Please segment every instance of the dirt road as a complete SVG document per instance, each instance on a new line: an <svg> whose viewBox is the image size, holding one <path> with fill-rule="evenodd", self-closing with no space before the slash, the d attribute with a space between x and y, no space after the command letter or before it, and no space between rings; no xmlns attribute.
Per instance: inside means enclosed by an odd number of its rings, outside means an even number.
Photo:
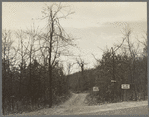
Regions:
<svg viewBox="0 0 149 117"><path fill-rule="evenodd" d="M85 106L86 104L84 102L86 97L88 93L86 93L76 94L72 93L72 98L71 98L59 107L68 107L81 106Z"/></svg>
<svg viewBox="0 0 149 117"><path fill-rule="evenodd" d="M85 93L75 94L73 93L71 98L63 104L59 106L51 108L39 110L34 112L20 114L23 115L87 115L91 114L92 115L97 114L95 115L100 114L98 115L105 113L110 112L118 113L119 111L117 110L124 110L128 109L127 111L131 110L131 108L134 108L140 110L140 112L144 112L140 109L145 106L145 112L149 113L148 112L148 109L147 104L148 106L148 101L134 102L123 102L107 104L100 105L94 106L89 106L84 102L86 97L89 94ZM133 112L136 113L136 111Z"/></svg>
<svg viewBox="0 0 149 117"><path fill-rule="evenodd" d="M88 94L89 93L84 93L78 94L72 93L72 97L67 101L61 105L60 106L56 106L48 109L43 109L41 110L28 113L23 113L20 115L65 115L74 114L75 111L75 113L78 112L80 109L80 112L82 107L86 107L87 106L84 102L86 97Z"/></svg>

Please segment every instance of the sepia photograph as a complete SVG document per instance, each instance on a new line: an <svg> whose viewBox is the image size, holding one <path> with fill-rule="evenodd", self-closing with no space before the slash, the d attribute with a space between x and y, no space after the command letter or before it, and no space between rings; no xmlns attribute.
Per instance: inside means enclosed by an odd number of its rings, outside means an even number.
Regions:
<svg viewBox="0 0 149 117"><path fill-rule="evenodd" d="M147 2L2 2L2 64L2 107L1 114L7 116L23 116L62 115L148 115L148 89L147 66L148 57L147 48Z"/></svg>

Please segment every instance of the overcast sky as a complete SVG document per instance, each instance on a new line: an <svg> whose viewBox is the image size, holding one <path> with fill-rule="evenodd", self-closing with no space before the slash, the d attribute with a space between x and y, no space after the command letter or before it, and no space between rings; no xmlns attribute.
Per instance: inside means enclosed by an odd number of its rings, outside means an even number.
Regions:
<svg viewBox="0 0 149 117"><path fill-rule="evenodd" d="M126 22L129 23L135 34L142 34L144 30L145 32L147 29L147 3L145 2L69 2L65 3L62 3L62 5L68 5L72 8L70 9L75 12L75 13L70 16L66 19L60 22L67 32L71 34L74 38L80 38L77 42L78 45L81 51L75 50L74 49L74 53L79 54L81 55L84 60L88 63L88 68L91 68L95 62L94 57L90 54L94 53L97 58L101 58L102 54L102 52L98 47L102 48L103 50L106 46L109 48L113 46L113 43L116 43L121 42L122 38L121 30ZM42 2L3 2L2 5L2 29L12 29L10 30L24 29L28 28L34 22L38 25L43 25L40 21L36 19L41 18L42 14L41 12L43 7L46 5ZM45 3L47 4L52 4L50 3Z"/></svg>

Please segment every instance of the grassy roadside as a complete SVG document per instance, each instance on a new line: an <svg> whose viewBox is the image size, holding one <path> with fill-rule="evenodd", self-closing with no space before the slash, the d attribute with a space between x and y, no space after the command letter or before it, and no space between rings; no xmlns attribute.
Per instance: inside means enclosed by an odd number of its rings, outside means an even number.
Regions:
<svg viewBox="0 0 149 117"><path fill-rule="evenodd" d="M112 103L125 102L122 100L118 99L114 101L113 102L109 100L110 101L105 101L105 99L101 99L100 95L99 97L97 93L99 92L96 92L90 91L88 95L86 97L85 102L88 106L99 105L107 104L110 103L108 104ZM146 96L145 100L141 99L142 100L136 100L139 101L144 101L148 100L148 97ZM133 100L128 100L128 102L133 102Z"/></svg>
<svg viewBox="0 0 149 117"><path fill-rule="evenodd" d="M9 115L18 114L26 113L36 111L43 109L45 109L50 108L48 106L48 102L45 106L43 103L31 105L32 104L26 104L20 103L17 105L16 103L14 110L7 109L5 112L5 115ZM72 93L70 92L66 94L63 94L65 95L55 97L55 99L53 101L53 106L51 107L59 106L60 105L69 99L72 95Z"/></svg>

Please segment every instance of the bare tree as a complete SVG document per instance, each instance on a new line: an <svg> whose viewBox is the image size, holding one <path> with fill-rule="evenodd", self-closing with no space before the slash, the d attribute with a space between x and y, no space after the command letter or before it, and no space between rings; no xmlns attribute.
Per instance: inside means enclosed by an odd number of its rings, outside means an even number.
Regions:
<svg viewBox="0 0 149 117"><path fill-rule="evenodd" d="M66 6L62 6L60 2L60 4L58 4L55 3L50 6L46 6L43 10L42 12L43 14L43 19L47 20L47 22L48 22L46 27L47 31L47 33L43 33L39 38L44 40L43 45L42 43L43 47L41 48L46 48L47 52L48 52L48 56L49 76L49 107L53 106L52 105L52 71L53 67L57 64L57 59L60 58L60 55L67 55L68 51L68 47L71 45L72 46L74 46L72 42L73 40L65 31L60 24L60 19L64 19L68 16L73 13L70 9L67 8L70 8ZM67 12L65 11L66 9L67 11Z"/></svg>
<svg viewBox="0 0 149 117"><path fill-rule="evenodd" d="M77 63L81 69L81 71L82 79L85 80L84 77L84 65L88 64L86 63L85 63L83 59L79 56L79 60L77 57L76 59ZM82 90L82 86L80 84L80 78L77 80L79 80L78 83L79 85L78 86L79 88L78 89Z"/></svg>
<svg viewBox="0 0 149 117"><path fill-rule="evenodd" d="M147 32L146 33L145 32L143 36L142 34L142 38L145 40L141 41L137 38L138 42L143 45L143 58L144 62L145 74L145 79L147 79L147 63L148 55L147 51L148 47ZM145 99L146 93L145 94L147 86L146 87L145 89L144 87L145 83L142 79L140 83L142 85L141 89L144 91L142 91L144 96L143 98Z"/></svg>
<svg viewBox="0 0 149 117"><path fill-rule="evenodd" d="M135 81L137 81L133 78L135 78L136 70L135 72L136 66L136 57L138 56L139 50L139 45L140 45L139 43L137 44L133 42L131 42L131 38L132 30L129 26L128 24L123 30L123 35L125 39L125 41L126 43L122 45L122 46L121 48L126 51L124 53L128 55L130 57L131 63L132 64L128 63L129 65L129 67L128 67L130 71L131 75L131 78L129 82L131 82L134 95L135 100L137 100L137 87Z"/></svg>
<svg viewBox="0 0 149 117"><path fill-rule="evenodd" d="M25 33L23 33L25 32L21 30L17 32L16 35L19 41L18 45L19 43L18 48L18 52L17 53L19 54L18 57L20 61L20 65L19 66L20 71L19 86L19 93L20 97L19 95L19 101L21 101L22 97L21 99L22 93L21 95L22 84L22 80L24 72L25 67L24 69L25 65L26 67L27 50L29 48L24 45L24 41L26 37Z"/></svg>
<svg viewBox="0 0 149 117"><path fill-rule="evenodd" d="M35 101L32 96L32 92L33 94L32 89L33 91L31 84L32 86L32 61L35 57L36 53L39 49L40 48L35 47L35 42L37 41L38 37L38 29L39 28L35 29L34 23L31 27L31 29L24 31L24 35L26 35L26 40L28 40L28 44L26 46L23 42L23 45L26 51L26 54L29 56L27 57L29 61L29 76L28 91L28 97L32 98L31 99L32 106L33 106L33 102Z"/></svg>
<svg viewBox="0 0 149 117"><path fill-rule="evenodd" d="M69 84L68 86L69 83L68 80L69 82L69 76L71 72L72 68L75 63L68 63L67 66L67 79L66 77L67 88L69 88Z"/></svg>
<svg viewBox="0 0 149 117"><path fill-rule="evenodd" d="M144 52L143 52L146 57L147 55L147 48L148 44L147 41L148 43L147 36L147 31L143 36L142 34L142 38L145 40L141 41L137 38L138 42L142 44L144 46L143 49Z"/></svg>
<svg viewBox="0 0 149 117"><path fill-rule="evenodd" d="M3 76L2 87L3 88L2 91L2 103L3 115L5 111L5 97L6 99L5 90L6 76L6 63L5 65L6 61L6 56L8 57L8 55L6 55L6 50L6 48L10 47L8 46L9 42L8 41L10 38L10 31L6 32L8 31L3 31L2 36L2 51L3 55L2 53L3 63L3 69L4 67L3 71L4 70L3 74L4 72Z"/></svg>
<svg viewBox="0 0 149 117"><path fill-rule="evenodd" d="M15 58L17 53L17 50L12 46L14 45L12 45L14 41L12 39L12 32L9 30L3 30L2 35L2 51L3 55L2 53L3 67L3 87L2 85L3 91L3 97L2 95L3 107L2 105L3 109L3 113L4 115L4 110L5 106L4 108L5 102L5 97L6 99L8 96L9 99L9 102L11 103L9 103L13 110L13 100L10 99L12 99L13 91L13 83L12 83L13 81L12 72L11 72L15 62ZM9 98L8 95L7 96L7 97L6 97L5 93L6 95L5 87L6 89L5 85L6 81L6 77L8 77L7 81L11 81L9 83L9 87L8 87L10 91ZM7 75L6 73L7 70Z"/></svg>

